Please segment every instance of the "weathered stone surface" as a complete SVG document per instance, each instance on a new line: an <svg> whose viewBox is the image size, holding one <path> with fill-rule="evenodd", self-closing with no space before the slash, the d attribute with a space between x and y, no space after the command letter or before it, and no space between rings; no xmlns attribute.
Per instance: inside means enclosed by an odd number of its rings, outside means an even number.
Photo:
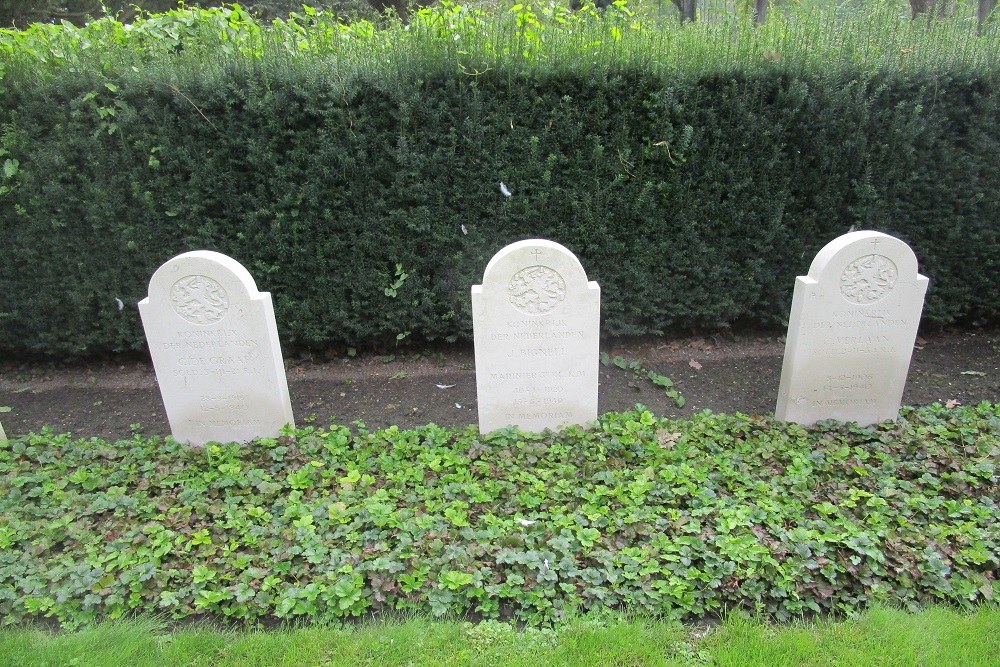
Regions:
<svg viewBox="0 0 1000 667"><path fill-rule="evenodd" d="M874 230L847 233L824 246L812 262L808 275L796 278L775 417L807 425L829 419L870 424L897 418L928 281L917 273L917 259L907 243Z"/></svg>
<svg viewBox="0 0 1000 667"><path fill-rule="evenodd" d="M472 297L480 431L485 432L513 425L529 431L555 429L573 424L585 425L597 418L599 346L600 289L596 282L589 281L579 260L566 248L552 241L535 239L517 242L500 250L487 265L482 285L472 286Z"/></svg>
<svg viewBox="0 0 1000 667"><path fill-rule="evenodd" d="M274 437L293 418L270 294L258 292L254 280L242 265L225 255L205 250L181 254L162 265L150 280L149 296L138 304L173 438L197 446L210 441L245 442L257 437Z"/></svg>

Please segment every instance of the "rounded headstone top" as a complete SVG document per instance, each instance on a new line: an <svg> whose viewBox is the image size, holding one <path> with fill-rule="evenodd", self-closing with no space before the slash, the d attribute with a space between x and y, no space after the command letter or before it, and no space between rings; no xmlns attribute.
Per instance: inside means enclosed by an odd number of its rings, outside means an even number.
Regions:
<svg viewBox="0 0 1000 667"><path fill-rule="evenodd" d="M533 268L549 269L558 274L565 280L581 280L585 283L587 279L586 273L577 256L564 246L553 241L542 239L527 239L507 245L495 254L488 263L484 272L484 285L492 274L508 265L515 265L517 273ZM535 272L540 275L548 272Z"/></svg>
<svg viewBox="0 0 1000 667"><path fill-rule="evenodd" d="M588 280L582 265L573 253L560 244L542 239L528 239L511 244L498 251L488 263L484 273L482 289L494 294L505 294L505 301L520 314L532 316L543 316L552 313L566 303L575 303L577 299L570 295L588 290Z"/></svg>
<svg viewBox="0 0 1000 667"><path fill-rule="evenodd" d="M244 303L259 295L255 282L249 272L237 261L221 253L204 250L197 250L178 255L161 265L151 277L149 285L149 301L168 304L176 314L189 323L199 325L212 325L222 320L235 303Z"/></svg>
<svg viewBox="0 0 1000 667"><path fill-rule="evenodd" d="M825 284L836 284L845 301L857 305L866 305L878 302L891 293L899 281L911 282L917 279L917 260L912 250L905 242L884 233L873 231L857 231L842 235L829 243L818 252L809 269L809 277Z"/></svg>

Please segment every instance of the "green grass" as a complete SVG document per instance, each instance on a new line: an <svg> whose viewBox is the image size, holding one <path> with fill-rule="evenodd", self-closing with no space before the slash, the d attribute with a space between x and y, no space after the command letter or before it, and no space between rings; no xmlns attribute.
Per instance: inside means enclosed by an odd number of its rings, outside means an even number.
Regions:
<svg viewBox="0 0 1000 667"><path fill-rule="evenodd" d="M412 619L404 622L368 623L356 626L287 628L269 631L222 631L205 626L171 631L162 622L146 619L106 623L75 633L57 633L36 629L0 630L0 665L24 667L48 665L100 666L191 665L247 667L257 665L389 666L394 665L488 665L515 667L598 665L711 665L715 666L760 665L779 666L864 665L988 667L1000 663L1000 607L982 606L972 614L939 607L911 613L877 607L852 620L838 622L827 620L770 626L738 615L712 628L639 620L574 620L554 630L520 629L496 621L479 624Z"/></svg>

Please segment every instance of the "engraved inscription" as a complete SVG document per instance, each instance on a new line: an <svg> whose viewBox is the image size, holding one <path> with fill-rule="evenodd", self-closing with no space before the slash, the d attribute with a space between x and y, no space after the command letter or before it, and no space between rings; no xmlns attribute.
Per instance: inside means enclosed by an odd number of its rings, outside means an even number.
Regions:
<svg viewBox="0 0 1000 667"><path fill-rule="evenodd" d="M878 401L874 398L831 398L822 400L815 400L811 402L813 407L853 407L877 405Z"/></svg>
<svg viewBox="0 0 1000 667"><path fill-rule="evenodd" d="M823 316L824 318L809 322L802 326L806 329L840 329L854 331L868 331L880 329L893 329L907 326L909 321L886 309L867 309L861 310L852 308L847 310L833 310Z"/></svg>
<svg viewBox="0 0 1000 667"><path fill-rule="evenodd" d="M549 267L539 265L522 269L513 276L508 287L508 296L511 304L520 312L531 315L539 315L548 313L555 309L565 298L566 290L565 282L560 274Z"/></svg>
<svg viewBox="0 0 1000 667"><path fill-rule="evenodd" d="M831 375L827 376L826 381L823 387L823 391L861 391L873 389L874 377L872 374L860 373L855 374L849 374Z"/></svg>
<svg viewBox="0 0 1000 667"><path fill-rule="evenodd" d="M530 381L545 380L558 380L581 379L586 377L586 372L582 370L575 370L573 371L535 371L513 372L490 372L490 379L496 381L515 381L526 380Z"/></svg>
<svg viewBox="0 0 1000 667"><path fill-rule="evenodd" d="M894 287L898 274L896 265L889 258L882 255L873 254L859 258L852 262L846 267L841 275L840 286L841 292L848 301L863 305L878 301L887 295Z"/></svg>
<svg viewBox="0 0 1000 667"><path fill-rule="evenodd" d="M815 353L819 353L827 357L834 358L840 357L847 358L855 358L859 356L872 357L879 357L892 354L894 349L889 337L885 335L865 335L863 336L828 336L807 346Z"/></svg>
<svg viewBox="0 0 1000 667"><path fill-rule="evenodd" d="M215 413L225 413L233 411L243 411L249 413L251 406L246 396L239 394L222 394L218 395L206 394L200 396L199 406L202 412Z"/></svg>
<svg viewBox="0 0 1000 667"><path fill-rule="evenodd" d="M201 325L209 325L220 321L228 311L229 301L226 291L218 282L206 276L200 275L191 275L183 278L174 283L170 291L170 298L174 311L188 322Z"/></svg>
<svg viewBox="0 0 1000 667"><path fill-rule="evenodd" d="M516 417L521 420L536 420L540 419L555 420L572 419L574 414L570 411L560 411L558 412L528 412L516 414Z"/></svg>

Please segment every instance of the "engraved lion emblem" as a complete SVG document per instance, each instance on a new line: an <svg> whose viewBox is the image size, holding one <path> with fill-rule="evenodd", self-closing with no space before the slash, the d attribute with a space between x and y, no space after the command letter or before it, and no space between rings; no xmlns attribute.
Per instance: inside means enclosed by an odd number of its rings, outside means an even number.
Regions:
<svg viewBox="0 0 1000 667"><path fill-rule="evenodd" d="M192 275L179 280L171 287L170 298L174 310L187 321L195 324L206 325L215 323L222 319L229 307L228 295L223 287L216 281L206 276Z"/></svg>
<svg viewBox="0 0 1000 667"><path fill-rule="evenodd" d="M841 276L841 293L851 302L862 305L872 303L881 299L893 289L897 278L897 267L889 258L882 255L871 254L858 259L850 263L844 270Z"/></svg>
<svg viewBox="0 0 1000 667"><path fill-rule="evenodd" d="M566 289L564 280L555 270L544 266L533 266L521 270L512 277L508 289L510 303L521 312L534 315L545 314L556 308L565 298Z"/></svg>

